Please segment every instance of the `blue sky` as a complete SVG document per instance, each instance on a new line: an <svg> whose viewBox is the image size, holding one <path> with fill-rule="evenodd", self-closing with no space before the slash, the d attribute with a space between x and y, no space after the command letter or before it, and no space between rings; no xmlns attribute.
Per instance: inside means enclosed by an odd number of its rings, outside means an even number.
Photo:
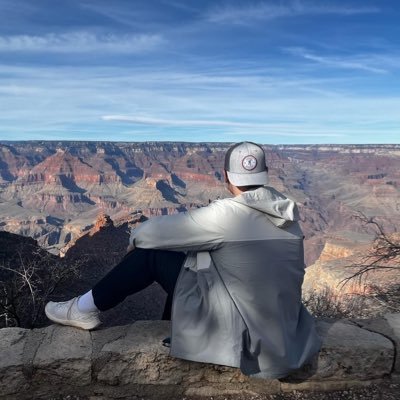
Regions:
<svg viewBox="0 0 400 400"><path fill-rule="evenodd" d="M224 1L178 0L0 0L0 140L97 140L140 141L154 140L173 141L230 141L248 140L273 144L332 143L400 143L400 5L399 1L337 0Z"/></svg>

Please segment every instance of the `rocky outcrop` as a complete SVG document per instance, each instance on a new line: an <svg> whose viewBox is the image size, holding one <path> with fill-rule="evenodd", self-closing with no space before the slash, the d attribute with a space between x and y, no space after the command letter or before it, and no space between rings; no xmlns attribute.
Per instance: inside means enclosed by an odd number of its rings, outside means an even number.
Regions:
<svg viewBox="0 0 400 400"><path fill-rule="evenodd" d="M45 214L35 213L29 214L15 210L19 214L15 215L8 207L8 211L11 215L6 216L0 223L0 230L26 237L30 237L37 240L38 244L44 248L46 248L51 251L52 246L62 242L62 223L59 219L44 215ZM1 211L1 204L0 206L0 213ZM15 208L21 208L16 206Z"/></svg>
<svg viewBox="0 0 400 400"><path fill-rule="evenodd" d="M164 398L171 396L209 396L241 394L251 396L268 393L280 393L295 390L332 390L366 385L390 378L397 379L398 362L395 358L400 336L400 314L392 314L368 326L349 321L317 321L318 331L323 340L322 349L310 364L285 379L264 380L245 377L238 369L181 360L170 357L167 350L161 343L162 339L169 335L169 323L158 321L137 322L128 326L116 327L90 332L55 325L32 331L16 328L0 329L0 398L15 399L46 398L54 393L55 385L61 395L102 395L108 398L129 398L133 396L160 395Z"/></svg>
<svg viewBox="0 0 400 400"><path fill-rule="evenodd" d="M354 254L354 248L345 243L338 243L326 242L323 250L318 260L318 261L323 262L344 258L348 257Z"/></svg>
<svg viewBox="0 0 400 400"><path fill-rule="evenodd" d="M63 250L63 254L67 263L76 260L82 260L86 258L92 266L106 263L110 264L110 267L126 253L126 249L128 245L130 230L127 222L117 227L114 224L111 218L107 214L99 213L93 226L84 234L72 242L72 246L66 246ZM136 219L131 222L131 226L143 220L139 214Z"/></svg>
<svg viewBox="0 0 400 400"><path fill-rule="evenodd" d="M338 298L345 300L352 296L370 296L384 293L395 287L400 287L399 264L398 266L399 258L393 256L387 260L381 260L378 265L383 268L369 271L361 276L349 279L362 269L358 265L368 265L378 258L378 256L374 256L373 243L357 242L355 237L353 241L343 238L340 241L337 237L335 240L330 239L325 245L323 250L318 260L312 265L306 268L306 272L303 285L303 293L307 294L324 292L328 288L331 293ZM393 243L399 243L399 234L389 235Z"/></svg>
<svg viewBox="0 0 400 400"><path fill-rule="evenodd" d="M39 260L48 254L45 250L38 247L37 243L34 239L25 237L7 232L0 232L0 261L1 265L12 265L21 260L25 262L29 259L35 261ZM52 257L55 259L58 257Z"/></svg>

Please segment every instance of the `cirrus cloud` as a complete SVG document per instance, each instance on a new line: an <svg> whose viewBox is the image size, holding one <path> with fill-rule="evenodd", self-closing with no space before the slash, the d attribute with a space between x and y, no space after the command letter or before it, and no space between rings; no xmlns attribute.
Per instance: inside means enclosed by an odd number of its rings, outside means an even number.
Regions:
<svg viewBox="0 0 400 400"><path fill-rule="evenodd" d="M252 21L271 20L279 18L283 18L313 15L339 15L348 16L360 14L365 14L376 13L380 11L377 7L363 6L354 7L348 4L344 5L340 4L336 5L325 5L315 2L294 0L292 1L281 2L278 4L264 1L247 3L241 6L236 6L228 5L222 6L220 5L210 10L207 16L208 21L215 23L245 24Z"/></svg>
<svg viewBox="0 0 400 400"><path fill-rule="evenodd" d="M23 35L5 36L0 36L0 52L54 52L65 53L69 52L74 53L103 51L115 53L140 53L155 49L166 42L162 35L154 34L121 35L109 34L96 35L88 32L68 32L70 33L54 34L52 33L40 36Z"/></svg>
<svg viewBox="0 0 400 400"><path fill-rule="evenodd" d="M163 119L150 117L115 115L106 115L101 117L104 121L110 121L125 122L142 125L149 125L171 127L197 127L220 128L238 128L266 130L274 129L274 134L278 136L285 136L332 137L340 137L344 134L335 132L315 133L301 131L297 130L297 132L293 130L293 127L286 124L273 124L261 123L243 122L223 120L199 120L195 119L191 120L183 119ZM238 130L237 134L241 134L242 132ZM235 134L235 132L231 132L231 134Z"/></svg>
<svg viewBox="0 0 400 400"><path fill-rule="evenodd" d="M317 55L305 49L301 48L288 48L283 50L287 52L287 53L304 58L304 59L331 67L347 69L359 70L381 74L388 73L387 69L385 69L379 66L372 65L374 58L370 55L352 56L351 58L347 57L337 57L339 56L329 57Z"/></svg>

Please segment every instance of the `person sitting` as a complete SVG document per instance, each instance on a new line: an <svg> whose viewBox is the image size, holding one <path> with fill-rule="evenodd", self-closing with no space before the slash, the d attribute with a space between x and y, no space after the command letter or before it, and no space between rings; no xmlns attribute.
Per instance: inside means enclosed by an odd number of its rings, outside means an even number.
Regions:
<svg viewBox="0 0 400 400"><path fill-rule="evenodd" d="M244 374L264 378L280 378L299 368L317 353L321 343L315 328L314 320L302 304L301 290L304 274L303 235L298 222L298 211L295 203L268 185L268 171L263 148L253 142L240 142L229 148L225 157L224 173L227 187L234 197L216 200L204 207L173 215L155 217L143 223L131 232L129 251L123 260L117 265L87 293L65 302L49 302L45 309L47 317L54 322L84 329L94 329L100 324L99 313L117 305L129 295L137 292L157 281L168 294L163 319L172 319L170 355L179 358L240 368Z"/></svg>

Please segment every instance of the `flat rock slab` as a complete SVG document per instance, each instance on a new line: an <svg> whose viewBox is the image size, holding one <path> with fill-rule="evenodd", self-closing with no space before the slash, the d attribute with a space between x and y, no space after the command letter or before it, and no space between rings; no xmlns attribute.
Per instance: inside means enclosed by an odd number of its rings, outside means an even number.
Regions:
<svg viewBox="0 0 400 400"><path fill-rule="evenodd" d="M393 314L387 314L382 317L368 320L356 320L355 322L361 327L366 330L378 333L384 336L390 340L393 344L396 350L397 357L394 361L393 368L392 372L398 375L400 374L400 314Z"/></svg>
<svg viewBox="0 0 400 400"><path fill-rule="evenodd" d="M169 356L169 349L162 345L162 340L170 334L170 323L165 321L140 321L128 327L124 335L119 335L115 330L110 337L116 336L115 340L107 341L100 349L96 346L98 351L93 355L96 367L93 371L94 378L99 382L109 385L128 385L133 384L142 385L146 384L159 385L174 385L181 390L180 394L191 395L200 395L235 394L245 391L252 394L257 393L250 389L252 381L259 391L261 383L264 393L276 393L279 389L280 382L276 380L254 380L242 374L238 369L222 366L212 365L176 359ZM93 333L94 343L99 342L103 334L101 330Z"/></svg>
<svg viewBox="0 0 400 400"><path fill-rule="evenodd" d="M33 368L33 375L32 379L35 381L58 384L71 384L75 386L83 386L88 385L91 381L91 366L92 342L90 332L63 326L53 325L43 329L45 335L37 350L32 362Z"/></svg>
<svg viewBox="0 0 400 400"><path fill-rule="evenodd" d="M29 384L24 375L23 370L24 363L23 365L24 346L26 341L26 337L29 332L28 330L17 328L8 328L4 329L0 329L0 395L7 395L15 393L19 390L25 390L28 388Z"/></svg>
<svg viewBox="0 0 400 400"><path fill-rule="evenodd" d="M303 381L314 382L319 381L323 382L330 381L365 381L383 378L390 374L395 355L394 347L391 341L380 334L363 329L353 323L346 321L339 321L331 322L317 321L317 330L323 341L321 350L318 355L311 364L291 375L288 381Z"/></svg>

